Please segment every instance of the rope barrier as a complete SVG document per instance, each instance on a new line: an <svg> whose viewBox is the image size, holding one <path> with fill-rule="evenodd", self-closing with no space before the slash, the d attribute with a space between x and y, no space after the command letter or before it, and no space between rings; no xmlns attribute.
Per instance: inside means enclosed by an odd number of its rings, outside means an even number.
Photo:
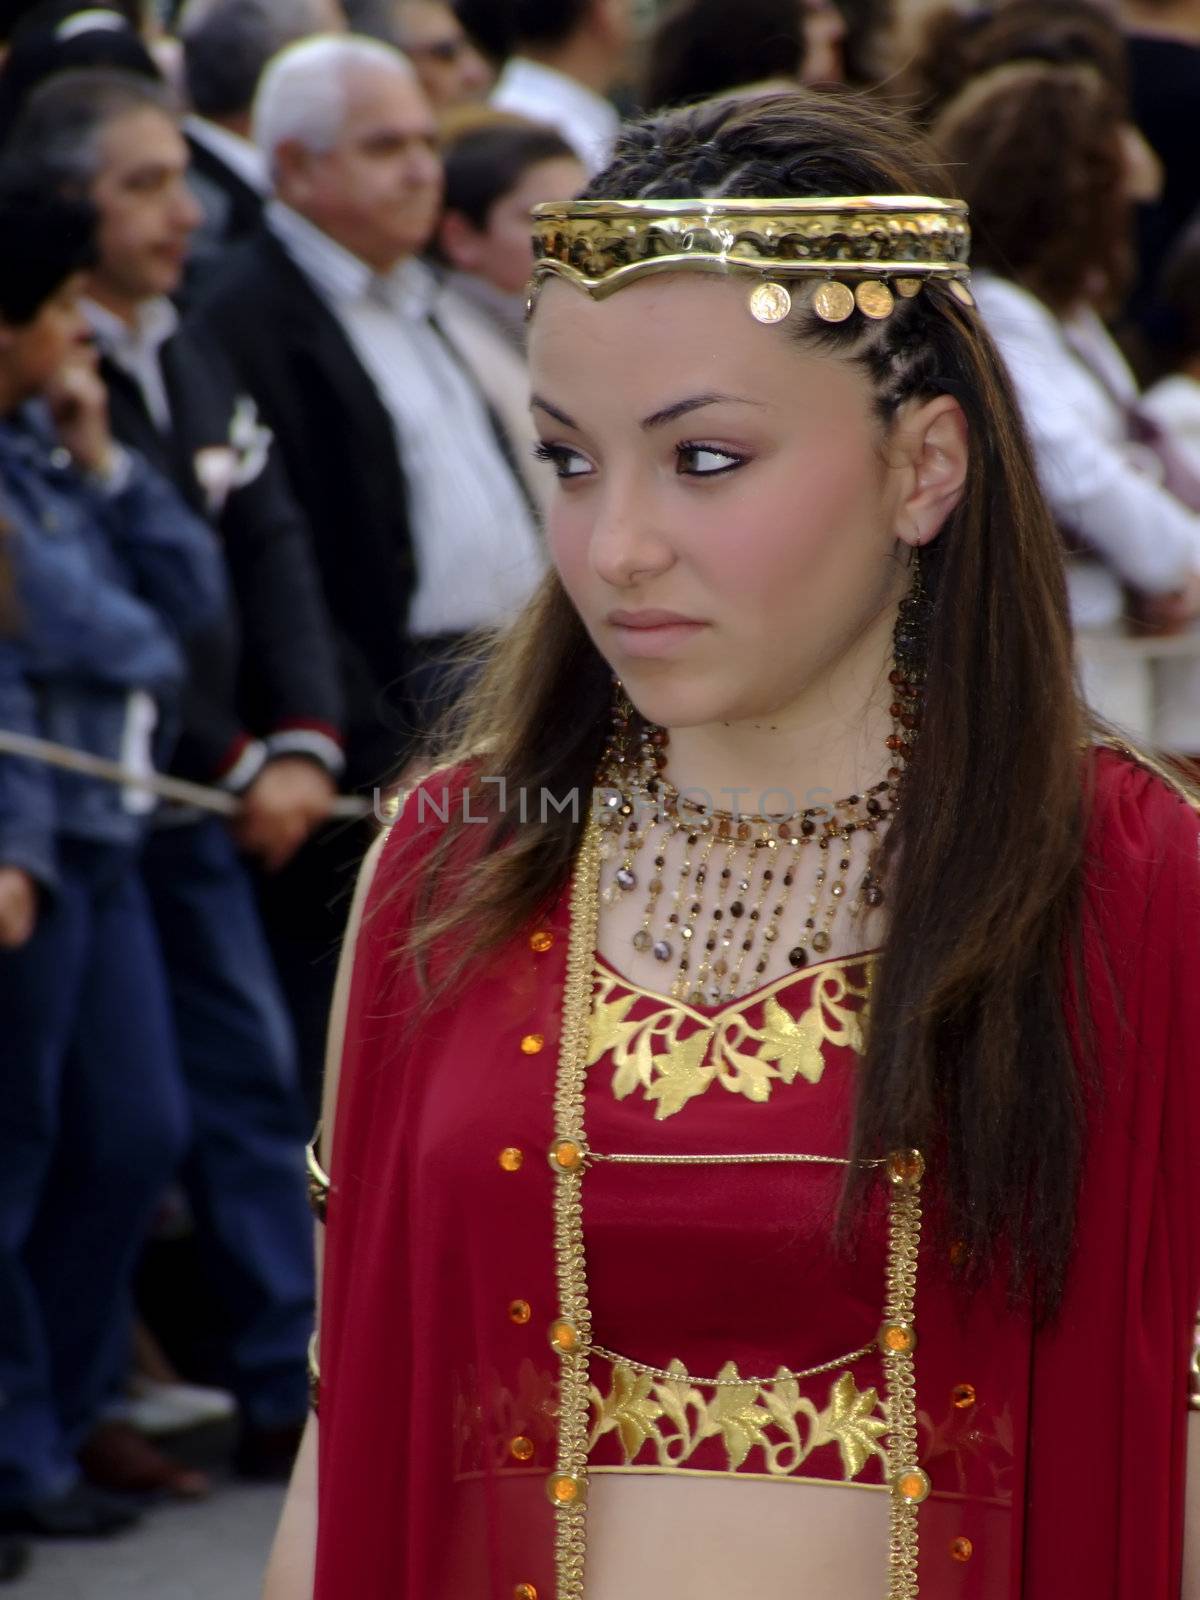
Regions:
<svg viewBox="0 0 1200 1600"><path fill-rule="evenodd" d="M236 815L241 809L241 798L221 789L157 773L146 773L125 768L117 762L36 737L0 728L0 753L24 758L121 787L127 787L151 794L160 799L228 817ZM342 795L333 800L329 819L359 819L371 813L371 803L364 798Z"/></svg>

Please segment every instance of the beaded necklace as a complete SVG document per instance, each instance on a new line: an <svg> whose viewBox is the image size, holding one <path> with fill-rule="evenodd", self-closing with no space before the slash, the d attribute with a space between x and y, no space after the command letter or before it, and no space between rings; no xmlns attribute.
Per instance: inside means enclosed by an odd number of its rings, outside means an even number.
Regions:
<svg viewBox="0 0 1200 1600"><path fill-rule="evenodd" d="M694 1005L726 1003L760 981L777 943L803 854L814 849L820 854L802 928L788 952L788 964L796 970L832 949L834 921L844 907L852 919L885 901L878 863L887 826L897 810L903 766L919 727L919 684L897 666L891 673L893 730L886 743L891 763L884 778L863 793L786 815L765 816L718 810L680 794L666 776L667 731L639 719L618 685L612 732L600 771L600 903L610 905L640 889L639 865L650 861L642 918L631 939L634 950L676 967L670 995ZM673 887L664 876L670 840L683 837L683 858ZM855 883L854 839L859 832L869 836L868 858Z"/></svg>

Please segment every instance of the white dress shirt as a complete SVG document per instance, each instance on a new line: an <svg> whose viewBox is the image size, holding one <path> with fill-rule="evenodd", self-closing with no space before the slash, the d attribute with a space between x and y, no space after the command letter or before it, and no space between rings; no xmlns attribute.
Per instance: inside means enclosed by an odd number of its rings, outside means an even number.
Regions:
<svg viewBox="0 0 1200 1600"><path fill-rule="evenodd" d="M534 520L497 440L484 399L431 316L439 284L432 271L411 259L382 277L290 208L272 201L267 214L271 230L334 313L392 417L407 486L409 517L416 557L417 585L408 621L409 634L422 638L506 623L526 603L545 568Z"/></svg>
<svg viewBox="0 0 1200 1600"><path fill-rule="evenodd" d="M143 302L138 307L133 321L128 323L94 300L84 300L83 310L102 354L136 383L151 419L160 432L167 432L171 425L171 411L160 360L162 349L178 328L179 316L171 301L163 295Z"/></svg>
<svg viewBox="0 0 1200 1600"><path fill-rule="evenodd" d="M593 176L609 161L621 120L610 102L574 78L545 65L520 56L512 56L505 65L490 100L496 109L553 127L572 148Z"/></svg>

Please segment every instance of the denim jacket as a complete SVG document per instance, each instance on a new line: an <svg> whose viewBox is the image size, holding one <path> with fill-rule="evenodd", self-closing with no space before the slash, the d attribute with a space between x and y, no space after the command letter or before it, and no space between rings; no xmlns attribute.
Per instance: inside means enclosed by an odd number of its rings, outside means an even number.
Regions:
<svg viewBox="0 0 1200 1600"><path fill-rule="evenodd" d="M0 728L36 735L111 760L121 759L134 693L151 696L160 715L154 753L157 765L167 757L185 668L181 641L210 622L227 603L223 562L216 538L167 481L131 452L108 487L81 473L55 442L38 408L0 421L0 558L12 567L16 600L15 625L0 637ZM0 754L0 865L20 866L51 887L55 881L55 838L62 835L117 844L135 844L144 825L117 786Z"/></svg>

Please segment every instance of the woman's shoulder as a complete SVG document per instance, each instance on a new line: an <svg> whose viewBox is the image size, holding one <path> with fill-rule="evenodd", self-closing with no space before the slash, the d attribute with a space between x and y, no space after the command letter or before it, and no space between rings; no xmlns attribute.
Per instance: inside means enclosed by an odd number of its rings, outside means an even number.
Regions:
<svg viewBox="0 0 1200 1600"><path fill-rule="evenodd" d="M1092 789L1092 831L1094 842L1103 849L1126 853L1134 849L1139 856L1154 856L1200 834L1200 788L1165 764L1133 746L1115 742L1094 744L1089 755Z"/></svg>
<svg viewBox="0 0 1200 1600"><path fill-rule="evenodd" d="M1143 936L1149 922L1169 923L1200 936L1200 799L1193 788L1148 755L1121 744L1096 745L1089 755L1090 805L1085 885L1103 922L1122 931L1123 938Z"/></svg>
<svg viewBox="0 0 1200 1600"><path fill-rule="evenodd" d="M466 825L458 835L464 855L469 848L472 836L468 826L485 822L478 809L477 783L484 764L482 755L448 761L406 774L399 787L376 813L384 836L376 843L371 899L375 901L392 896L399 882L416 874L449 829L451 822L460 820ZM473 809L472 794L477 798Z"/></svg>

